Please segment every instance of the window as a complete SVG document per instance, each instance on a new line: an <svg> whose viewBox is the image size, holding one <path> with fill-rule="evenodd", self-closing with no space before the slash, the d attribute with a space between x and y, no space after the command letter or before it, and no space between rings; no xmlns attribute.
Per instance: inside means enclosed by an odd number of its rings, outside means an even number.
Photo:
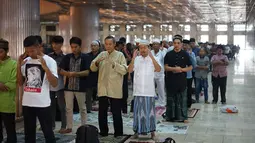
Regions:
<svg viewBox="0 0 255 143"><path fill-rule="evenodd" d="M126 25L126 31L136 31L137 25Z"/></svg>
<svg viewBox="0 0 255 143"><path fill-rule="evenodd" d="M143 31L152 31L153 25L149 24L145 24L144 26L143 24Z"/></svg>
<svg viewBox="0 0 255 143"><path fill-rule="evenodd" d="M169 41L172 41L172 35L169 35Z"/></svg>
<svg viewBox="0 0 255 143"><path fill-rule="evenodd" d="M209 26L207 25L202 25L200 26L201 30L202 31L209 31Z"/></svg>
<svg viewBox="0 0 255 143"><path fill-rule="evenodd" d="M163 31L172 31L172 25L165 24L161 24L163 25L160 25L160 30Z"/></svg>
<svg viewBox="0 0 255 143"><path fill-rule="evenodd" d="M234 31L245 31L246 30L246 26L243 24L237 24L235 25L234 26Z"/></svg>
<svg viewBox="0 0 255 143"><path fill-rule="evenodd" d="M228 30L228 26L226 25L216 25L217 31L227 31Z"/></svg>
<svg viewBox="0 0 255 143"><path fill-rule="evenodd" d="M185 25L184 27L184 31L190 31L190 25Z"/></svg>
<svg viewBox="0 0 255 143"><path fill-rule="evenodd" d="M201 35L201 40L200 41L204 43L209 41L209 36L207 35Z"/></svg>
<svg viewBox="0 0 255 143"><path fill-rule="evenodd" d="M109 30L109 31L114 32L115 31L119 31L120 29L120 25L110 25Z"/></svg>
<svg viewBox="0 0 255 143"><path fill-rule="evenodd" d="M143 35L143 39L146 40L147 38L147 36L145 35Z"/></svg>
<svg viewBox="0 0 255 143"><path fill-rule="evenodd" d="M189 40L190 39L190 35L184 35L184 39Z"/></svg>
<svg viewBox="0 0 255 143"><path fill-rule="evenodd" d="M217 44L221 44L226 45L228 42L228 36L226 35L217 35Z"/></svg>

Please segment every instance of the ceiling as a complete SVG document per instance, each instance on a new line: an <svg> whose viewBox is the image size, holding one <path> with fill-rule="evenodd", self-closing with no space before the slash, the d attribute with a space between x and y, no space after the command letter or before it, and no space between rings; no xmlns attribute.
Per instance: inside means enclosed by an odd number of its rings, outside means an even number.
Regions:
<svg viewBox="0 0 255 143"><path fill-rule="evenodd" d="M68 14L71 3L92 4L98 4L100 8L100 22L103 23L169 23L174 22L185 23L183 22L192 23L242 23L246 21L246 2L247 0L41 0L41 21L47 22L52 21L58 21L58 14Z"/></svg>

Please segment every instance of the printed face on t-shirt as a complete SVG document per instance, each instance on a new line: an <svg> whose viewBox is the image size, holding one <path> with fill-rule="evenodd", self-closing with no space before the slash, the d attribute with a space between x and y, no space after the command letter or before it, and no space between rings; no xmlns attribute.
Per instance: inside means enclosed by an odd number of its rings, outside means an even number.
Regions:
<svg viewBox="0 0 255 143"><path fill-rule="evenodd" d="M35 92L40 93L41 91L42 86L45 72L44 71L42 68L42 66L38 64L27 64L25 70L26 75L25 86L24 91L29 92Z"/></svg>

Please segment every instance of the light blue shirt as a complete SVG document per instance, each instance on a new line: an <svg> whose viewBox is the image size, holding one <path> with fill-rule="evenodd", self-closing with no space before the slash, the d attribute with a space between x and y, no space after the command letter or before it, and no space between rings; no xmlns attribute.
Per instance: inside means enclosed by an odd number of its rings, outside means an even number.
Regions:
<svg viewBox="0 0 255 143"><path fill-rule="evenodd" d="M188 53L192 64L193 70L196 66L196 57L194 52L190 53ZM190 79L192 78L192 70L187 72L187 77L185 78Z"/></svg>

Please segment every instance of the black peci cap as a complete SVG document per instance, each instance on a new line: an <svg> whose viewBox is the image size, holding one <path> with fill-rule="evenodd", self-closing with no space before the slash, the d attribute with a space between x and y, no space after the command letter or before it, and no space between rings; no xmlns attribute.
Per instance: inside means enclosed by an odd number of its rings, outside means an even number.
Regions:
<svg viewBox="0 0 255 143"><path fill-rule="evenodd" d="M6 52L9 48L9 42L8 41L1 38L0 41L0 48L5 50Z"/></svg>
<svg viewBox="0 0 255 143"><path fill-rule="evenodd" d="M189 44L191 42L188 40L184 39L183 42L185 44Z"/></svg>

